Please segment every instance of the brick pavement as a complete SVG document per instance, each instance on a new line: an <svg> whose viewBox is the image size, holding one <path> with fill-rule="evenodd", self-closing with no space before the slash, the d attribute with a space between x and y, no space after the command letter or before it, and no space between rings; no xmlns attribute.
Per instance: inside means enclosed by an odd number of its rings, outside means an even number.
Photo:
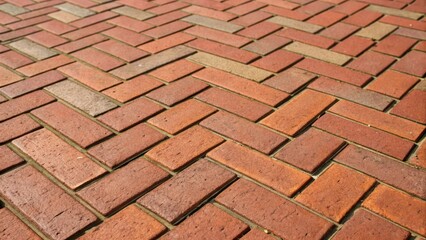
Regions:
<svg viewBox="0 0 426 240"><path fill-rule="evenodd" d="M426 80L426 0L0 0L0 239L263 239L400 239L423 240L426 236Z"/></svg>

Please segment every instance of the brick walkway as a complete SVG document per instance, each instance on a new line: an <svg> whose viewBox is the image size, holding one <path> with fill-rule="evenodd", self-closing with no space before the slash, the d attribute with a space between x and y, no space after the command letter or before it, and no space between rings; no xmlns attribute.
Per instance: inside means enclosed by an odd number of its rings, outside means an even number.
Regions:
<svg viewBox="0 0 426 240"><path fill-rule="evenodd" d="M158 239L337 239L409 239L423 240L426 235L426 82L423 78L426 72L426 0L420 0L144 0L0 0L0 239Z"/></svg>

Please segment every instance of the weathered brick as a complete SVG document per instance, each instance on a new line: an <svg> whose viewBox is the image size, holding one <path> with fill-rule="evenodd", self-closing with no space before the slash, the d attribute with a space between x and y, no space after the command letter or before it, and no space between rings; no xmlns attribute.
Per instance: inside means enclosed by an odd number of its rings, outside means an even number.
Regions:
<svg viewBox="0 0 426 240"><path fill-rule="evenodd" d="M285 27L292 28L304 31L306 32L315 33L324 28L321 26L309 23L291 19L289 18L279 16L275 16L275 17L268 19L267 21L281 25Z"/></svg>
<svg viewBox="0 0 426 240"><path fill-rule="evenodd" d="M338 138L324 132L316 130L311 128L306 132L291 142L285 145L275 156L278 159L282 160L306 171L311 172L315 171L319 166L330 158L344 143L344 141ZM321 144L317 143L321 142Z"/></svg>
<svg viewBox="0 0 426 240"><path fill-rule="evenodd" d="M180 32L161 38L142 45L138 47L138 48L151 53L157 53L162 51L185 43L190 41L194 39L194 37L184 33Z"/></svg>
<svg viewBox="0 0 426 240"><path fill-rule="evenodd" d="M191 15L181 20L194 24L195 24L214 29L226 32L233 33L242 29L244 27L235 24L215 19L203 16L197 15Z"/></svg>
<svg viewBox="0 0 426 240"><path fill-rule="evenodd" d="M15 69L29 64L33 62L30 58L27 57L12 50L13 51L8 51L0 54L0 63L1 63L11 68ZM4 77L9 75L13 76L12 74L8 73L4 74L3 72L2 75ZM4 68L0 68L3 70L0 70L1 71L7 72ZM7 79L6 82L8 82Z"/></svg>
<svg viewBox="0 0 426 240"><path fill-rule="evenodd" d="M90 10L68 3L64 3L64 4L54 6L57 8L63 11L68 12L79 17L85 18L86 17L94 14L94 12Z"/></svg>
<svg viewBox="0 0 426 240"><path fill-rule="evenodd" d="M27 12L28 10L24 8L8 3L5 3L0 5L0 10L14 16L17 15Z"/></svg>
<svg viewBox="0 0 426 240"><path fill-rule="evenodd" d="M397 27L392 25L386 24L379 22L375 22L369 26L360 30L360 31L356 33L356 35L376 40L380 40L387 35L396 29Z"/></svg>
<svg viewBox="0 0 426 240"><path fill-rule="evenodd" d="M296 68L291 68L261 83L263 84L280 90L289 93L293 93L312 80L316 77L315 75L306 71Z"/></svg>
<svg viewBox="0 0 426 240"><path fill-rule="evenodd" d="M235 35L225 32L219 31L214 29L208 28L201 26L195 26L184 31L186 33L210 40L211 40L229 45L239 48L248 43L252 41L251 40L247 38L240 36Z"/></svg>
<svg viewBox="0 0 426 240"><path fill-rule="evenodd" d="M114 239L118 239L123 238L131 240L132 239L154 239L160 236L164 232L166 231L166 227L164 226L152 217L138 208L134 205L130 205L130 206L121 211L110 218L105 220L103 223L84 235L80 238L81 240L104 239L109 238Z"/></svg>
<svg viewBox="0 0 426 240"><path fill-rule="evenodd" d="M274 233L277 236L287 239L322 239L325 234L333 225L329 222L317 216L297 205L269 191L246 180L240 179L220 194L216 199L220 203L232 210L242 215Z"/></svg>
<svg viewBox="0 0 426 240"><path fill-rule="evenodd" d="M58 54L53 51L38 44L33 42L26 39L21 39L23 40L16 41L10 44L12 47L38 60L42 60L53 56Z"/></svg>
<svg viewBox="0 0 426 240"><path fill-rule="evenodd" d="M118 108L108 112L97 118L100 121L104 123L118 131L122 131L136 124L157 113L163 110L163 107L150 101L145 98L140 98Z"/></svg>
<svg viewBox="0 0 426 240"><path fill-rule="evenodd" d="M44 88L48 91L67 102L92 116L96 116L112 109L116 107L117 105L106 98L102 95L96 92L91 91L69 80L66 80Z"/></svg>
<svg viewBox="0 0 426 240"><path fill-rule="evenodd" d="M280 107L279 109L261 121L261 123L267 126L277 130L288 135L293 136L313 120L335 101L335 98L331 96L310 90L306 90L295 97L289 102Z"/></svg>
<svg viewBox="0 0 426 240"><path fill-rule="evenodd" d="M152 8L151 7L148 11L159 15L162 14L177 10L185 7L189 6L189 4L181 2L171 2L169 3L163 4L163 5Z"/></svg>
<svg viewBox="0 0 426 240"><path fill-rule="evenodd" d="M79 19L80 18L70 13L63 11L57 11L59 12L55 12L48 14L48 16L55 19L61 21L59 22L68 23L74 21Z"/></svg>
<svg viewBox="0 0 426 240"><path fill-rule="evenodd" d="M75 61L73 60L68 57L63 55L59 55L51 58L36 62L26 66L16 69L20 72L30 77L56 68L73 62Z"/></svg>
<svg viewBox="0 0 426 240"><path fill-rule="evenodd" d="M426 34L424 31L414 30L416 29L412 29L400 27L393 33L400 35L413 38L419 39L424 41L425 39L426 41Z"/></svg>
<svg viewBox="0 0 426 240"><path fill-rule="evenodd" d="M45 31L41 31L30 35L25 38L27 38L48 48L51 48L65 43L69 41L52 33Z"/></svg>
<svg viewBox="0 0 426 240"><path fill-rule="evenodd" d="M390 35L378 43L372 50L384 53L398 57L400 57L416 43L417 41L413 39L397 35Z"/></svg>
<svg viewBox="0 0 426 240"><path fill-rule="evenodd" d="M148 55L149 54L145 52L136 48L131 47L125 44L113 40L109 40L104 42L94 45L94 47L105 52L110 54L116 57L118 57L128 62L131 62L138 59Z"/></svg>
<svg viewBox="0 0 426 240"><path fill-rule="evenodd" d="M425 168L426 168L426 145L424 141L423 143L421 143L419 147L418 147L416 152L412 156L409 161L409 163Z"/></svg>
<svg viewBox="0 0 426 240"><path fill-rule="evenodd" d="M391 111L392 114L396 115L425 124L426 124L426 91L417 90L415 89L403 98Z"/></svg>
<svg viewBox="0 0 426 240"><path fill-rule="evenodd" d="M260 230L256 229L251 229L249 233L245 234L242 238L239 239L244 240L273 240L276 239L272 237L272 236L265 233Z"/></svg>
<svg viewBox="0 0 426 240"><path fill-rule="evenodd" d="M26 162L24 160L9 148L5 145L1 145L0 148L0 172L2 172L8 169L24 162Z"/></svg>
<svg viewBox="0 0 426 240"><path fill-rule="evenodd" d="M172 223L173 223L179 220L205 200L237 176L217 165L206 160L200 160L184 170L152 191L140 198L137 202L159 215L163 218Z"/></svg>
<svg viewBox="0 0 426 240"><path fill-rule="evenodd" d="M269 154L273 151L284 142L288 139L268 129L264 128L249 121L238 117L234 115L222 111L217 113L202 121L200 124L201 125L230 138L236 141L240 142L266 154Z"/></svg>
<svg viewBox="0 0 426 240"><path fill-rule="evenodd" d="M219 162L268 186L288 196L291 196L299 189L310 180L310 176L302 172L288 166L267 156L234 143L228 141L208 153L207 156Z"/></svg>
<svg viewBox="0 0 426 240"><path fill-rule="evenodd" d="M94 35L87 37L74 41L56 47L56 49L65 53L69 53L74 52L81 49L89 46L96 43L101 42L106 40L106 37L97 34L95 35Z"/></svg>
<svg viewBox="0 0 426 240"><path fill-rule="evenodd" d="M360 56L356 59L347 65L347 67L363 72L373 75L377 75L385 69L395 61L396 60L392 57L382 54L370 51L368 51Z"/></svg>
<svg viewBox="0 0 426 240"><path fill-rule="evenodd" d="M293 19L296 20L301 21L305 20L311 16L301 11L294 11L287 9L274 6L268 6L262 9L262 10L267 12L270 13L287 18Z"/></svg>
<svg viewBox="0 0 426 240"><path fill-rule="evenodd" d="M36 122L26 115L21 115L16 117L0 123L0 144L7 142L39 128L40 128L40 125Z"/></svg>
<svg viewBox="0 0 426 240"><path fill-rule="evenodd" d="M88 63L104 71L108 71L112 69L116 68L124 64L124 62L93 48L86 48L84 49L76 52L72 54L72 56Z"/></svg>
<svg viewBox="0 0 426 240"><path fill-rule="evenodd" d="M339 65L343 65L348 62L352 58L349 56L345 55L327 50L313 46L298 42L293 42L285 47L284 49L314 58L331 63Z"/></svg>
<svg viewBox="0 0 426 240"><path fill-rule="evenodd" d="M96 158L109 167L113 168L123 163L133 157L146 150L152 146L159 142L165 138L165 136L153 129L144 124L140 124L122 133L99 144L89 149L88 153Z"/></svg>
<svg viewBox="0 0 426 240"><path fill-rule="evenodd" d="M348 120L332 115L326 114L312 125L323 130L351 141L375 150L396 158L403 160L407 155L413 146L411 142L385 132L352 122Z"/></svg>
<svg viewBox="0 0 426 240"><path fill-rule="evenodd" d="M220 20L224 21L228 21L236 17L234 14L226 12L219 11L211 9L192 5L188 7L183 9L183 11L194 14L202 16L209 17Z"/></svg>
<svg viewBox="0 0 426 240"><path fill-rule="evenodd" d="M2 208L1 210L0 208L0 238L5 239L18 239L37 240L41 240L41 238L36 234L17 217L10 211L6 208Z"/></svg>
<svg viewBox="0 0 426 240"><path fill-rule="evenodd" d="M426 221L424 217L425 213L425 207L426 202L417 198L415 198L409 195L390 188L380 184L371 195L363 202L362 206L363 206L378 214L414 231L423 235L426 235Z"/></svg>
<svg viewBox="0 0 426 240"><path fill-rule="evenodd" d="M426 53L418 51L411 51L407 54L399 61L393 66L392 65L392 69L417 76L422 77L425 75L426 71Z"/></svg>
<svg viewBox="0 0 426 240"><path fill-rule="evenodd" d="M96 217L70 196L58 186L51 182L33 167L27 166L12 171L0 176L0 194L8 201L19 210L32 222L47 235L53 239L64 239L70 237L87 226L95 221Z"/></svg>
<svg viewBox="0 0 426 240"><path fill-rule="evenodd" d="M0 82L0 86L4 86L18 81L23 79L22 77L11 71L5 68L0 66L0 77L1 75Z"/></svg>

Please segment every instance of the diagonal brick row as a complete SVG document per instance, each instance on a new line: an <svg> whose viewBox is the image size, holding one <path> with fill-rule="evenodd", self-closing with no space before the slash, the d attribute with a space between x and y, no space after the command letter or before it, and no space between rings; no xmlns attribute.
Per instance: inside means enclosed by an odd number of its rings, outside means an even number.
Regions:
<svg viewBox="0 0 426 240"><path fill-rule="evenodd" d="M426 239L426 31L425 0L0 0L0 239L357 239Z"/></svg>

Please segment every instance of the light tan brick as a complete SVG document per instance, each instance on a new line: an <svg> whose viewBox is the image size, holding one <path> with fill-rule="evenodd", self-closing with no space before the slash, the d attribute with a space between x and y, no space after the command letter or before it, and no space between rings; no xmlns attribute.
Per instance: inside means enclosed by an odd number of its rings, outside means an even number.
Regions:
<svg viewBox="0 0 426 240"><path fill-rule="evenodd" d="M386 36L397 28L397 26L395 26L378 22L375 22L369 26L360 30L360 31L356 33L356 35L373 39L378 40L379 40Z"/></svg>
<svg viewBox="0 0 426 240"><path fill-rule="evenodd" d="M367 8L366 9L368 10L382 13L388 15L398 16L412 19L416 20L422 17L423 15L424 14L412 12L404 10L397 9L385 7L375 5L371 5Z"/></svg>
<svg viewBox="0 0 426 240"><path fill-rule="evenodd" d="M340 65L342 65L348 62L351 58L350 56L345 55L327 50L321 48L306 44L298 42L294 42L291 44L286 46L285 49L294 52L324 61Z"/></svg>
<svg viewBox="0 0 426 240"><path fill-rule="evenodd" d="M276 16L272 18L267 21L278 24L283 26L300 30L312 33L318 32L320 30L324 28L321 26L305 22L295 20L279 16Z"/></svg>
<svg viewBox="0 0 426 240"><path fill-rule="evenodd" d="M194 24L200 25L211 28L231 33L233 33L237 31L242 29L244 27L235 24L206 17L197 15L192 15L182 19L185 21Z"/></svg>

